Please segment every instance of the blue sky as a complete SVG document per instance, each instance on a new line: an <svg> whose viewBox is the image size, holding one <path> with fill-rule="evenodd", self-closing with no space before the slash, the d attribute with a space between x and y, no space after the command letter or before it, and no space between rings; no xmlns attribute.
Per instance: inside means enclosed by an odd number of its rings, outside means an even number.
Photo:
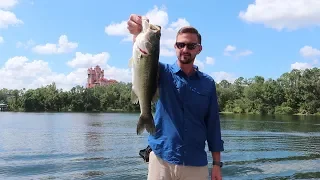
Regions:
<svg viewBox="0 0 320 180"><path fill-rule="evenodd" d="M35 0L0 0L0 88L35 88L56 81L58 88L69 89L76 85L86 85L87 68L99 65L104 69L106 78L110 78L128 82L131 74L128 68L128 60L131 55L132 43L131 38L126 28L126 22L131 12L148 16L151 23L162 25L161 54L160 62L172 63L176 60L173 47L176 30L185 25L192 25L199 30L203 38L203 50L196 60L201 70L213 76L218 82L224 79L232 81L241 76L247 78L259 75L269 78L278 78L282 73L287 72L294 68L301 69L313 67L318 67L318 58L320 54L319 28L320 22L320 6L317 0L244 0L238 1L224 0L204 1L197 3L187 3L181 0L170 1L166 0L160 2L141 0L139 4L125 0L120 0L111 2L102 0L92 1L67 1L57 0L53 1Z"/></svg>

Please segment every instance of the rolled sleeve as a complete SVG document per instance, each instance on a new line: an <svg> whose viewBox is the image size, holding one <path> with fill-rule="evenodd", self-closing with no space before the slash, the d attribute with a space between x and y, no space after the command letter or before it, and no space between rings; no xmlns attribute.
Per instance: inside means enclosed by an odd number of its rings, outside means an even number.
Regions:
<svg viewBox="0 0 320 180"><path fill-rule="evenodd" d="M221 137L221 129L219 113L218 99L217 96L215 82L213 81L212 93L210 101L209 106L208 112L205 121L206 121L207 131L207 139L208 147L209 151L213 152L217 152L224 151L224 145L223 147L224 142Z"/></svg>

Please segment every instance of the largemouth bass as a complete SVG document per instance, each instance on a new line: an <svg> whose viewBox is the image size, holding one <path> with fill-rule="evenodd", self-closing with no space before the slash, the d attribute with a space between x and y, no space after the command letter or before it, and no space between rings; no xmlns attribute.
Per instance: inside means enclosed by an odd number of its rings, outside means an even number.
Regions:
<svg viewBox="0 0 320 180"><path fill-rule="evenodd" d="M153 102L154 104L159 98L158 86L159 66L160 41L161 33L161 26L151 24L145 19L147 18L142 18L142 31L137 36L133 48L132 57L129 62L129 66L131 67L132 71L132 79L131 102L135 104L139 102L140 110L140 116L136 128L136 132L139 136L146 128L147 133L154 134L156 130L153 116L151 107Z"/></svg>

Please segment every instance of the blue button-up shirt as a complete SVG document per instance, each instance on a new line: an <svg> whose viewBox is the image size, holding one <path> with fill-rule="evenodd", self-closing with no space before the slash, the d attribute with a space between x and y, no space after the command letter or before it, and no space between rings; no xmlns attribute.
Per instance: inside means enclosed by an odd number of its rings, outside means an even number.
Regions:
<svg viewBox="0 0 320 180"><path fill-rule="evenodd" d="M207 155L205 148L205 142L207 141L209 151L215 152L224 151L223 142L221 138L219 112L215 83L212 77L202 72L197 70L193 75L188 77L180 68L176 63L171 65L160 63L160 78L159 83L160 97L156 105L156 110L154 118L156 126L156 134L148 136L148 143L156 155L168 162L174 164L190 166L204 166L208 164Z"/></svg>

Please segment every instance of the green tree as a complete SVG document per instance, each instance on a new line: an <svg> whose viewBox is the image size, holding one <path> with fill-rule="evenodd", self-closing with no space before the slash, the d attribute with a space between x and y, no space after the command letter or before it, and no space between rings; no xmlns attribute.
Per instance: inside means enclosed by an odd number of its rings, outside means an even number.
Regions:
<svg viewBox="0 0 320 180"><path fill-rule="evenodd" d="M266 79L261 76L257 76L250 78L246 78L240 77L232 83L226 80L216 83L218 100L220 111L238 113L267 114L292 114L296 113L305 114L320 114L320 69L315 68L303 70L294 70L284 73L277 79ZM66 92L57 88L54 82L52 84L34 89L8 89L4 88L0 90L0 103L7 103L10 111L29 111L33 112L48 111L63 112L67 111L82 112L108 112L112 111L133 112L139 111L139 104L131 104L131 90L132 84L122 82L111 84L107 86L98 86L88 89L79 85Z"/></svg>

